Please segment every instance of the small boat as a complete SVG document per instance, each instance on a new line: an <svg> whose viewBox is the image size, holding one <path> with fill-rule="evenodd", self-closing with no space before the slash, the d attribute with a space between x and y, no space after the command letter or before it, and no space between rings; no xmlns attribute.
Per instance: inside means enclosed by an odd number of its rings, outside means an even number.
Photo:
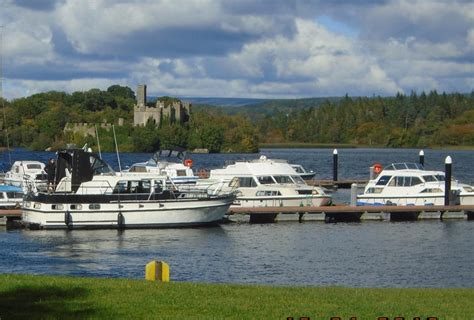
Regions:
<svg viewBox="0 0 474 320"><path fill-rule="evenodd" d="M433 171L425 170L420 164L414 163L394 163L382 169L375 178L369 181L364 190L363 194L357 196L357 205L396 205L400 206L415 205L423 206L428 205L444 205L445 185L445 174L441 171ZM461 183L454 179L451 183L451 191L456 199L455 204L470 205L474 204L474 188L470 185Z"/></svg>
<svg viewBox="0 0 474 320"><path fill-rule="evenodd" d="M125 172L144 172L155 173L168 176L174 184L191 184L196 183L198 177L194 175L192 168L191 169L193 163L191 159L186 159L184 149L174 149L172 150L162 150L158 151L146 162L142 162L131 165L129 169L125 170Z"/></svg>
<svg viewBox="0 0 474 320"><path fill-rule="evenodd" d="M1 184L0 185L0 209L7 209L20 208L21 204L23 201L23 190L19 187L9 185Z"/></svg>
<svg viewBox="0 0 474 320"><path fill-rule="evenodd" d="M312 171L307 171L302 165L296 164L290 164L290 165L297 173L303 180L307 181L313 179L316 174L316 172Z"/></svg>
<svg viewBox="0 0 474 320"><path fill-rule="evenodd" d="M95 154L81 149L66 149L58 152L56 172L56 189L52 192L31 192L25 195L22 210L22 221L29 228L133 228L178 227L197 226L218 223L224 216L236 197L232 192L218 192L214 189L211 193L205 189L197 189L177 190L167 176L147 172L139 173L117 173L106 163Z"/></svg>
<svg viewBox="0 0 474 320"><path fill-rule="evenodd" d="M274 160L261 156L259 159L247 161L238 161L228 165L222 169L214 169L210 171L209 181L223 181L229 188L236 188L238 192L236 200L232 207L262 207L267 206L271 207L288 206L322 206L330 204L331 200L331 196L326 194L321 187L308 186L305 182L288 163L286 160Z"/></svg>
<svg viewBox="0 0 474 320"><path fill-rule="evenodd" d="M29 191L43 190L47 190L47 175L45 171L45 164L39 161L15 161L9 171L5 173L4 182L5 184L14 186L22 188L25 193Z"/></svg>

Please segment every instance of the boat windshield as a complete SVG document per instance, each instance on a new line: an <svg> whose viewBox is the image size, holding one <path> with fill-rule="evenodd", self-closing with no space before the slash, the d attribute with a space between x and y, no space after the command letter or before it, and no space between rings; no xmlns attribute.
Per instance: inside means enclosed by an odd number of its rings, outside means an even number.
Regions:
<svg viewBox="0 0 474 320"><path fill-rule="evenodd" d="M39 164L27 164L27 169L32 170L36 170L41 169L41 165Z"/></svg>
<svg viewBox="0 0 474 320"><path fill-rule="evenodd" d="M273 176L274 179L277 183L282 184L292 184L294 183L290 176Z"/></svg>
<svg viewBox="0 0 474 320"><path fill-rule="evenodd" d="M94 156L90 156L90 161L92 170L94 174L103 174L114 173L114 170L105 162L101 159Z"/></svg>
<svg viewBox="0 0 474 320"><path fill-rule="evenodd" d="M257 177L257 178L260 184L275 184L275 182L272 178L271 176L261 176Z"/></svg>
<svg viewBox="0 0 474 320"><path fill-rule="evenodd" d="M297 165L292 166L292 168L298 173L304 173L304 171L302 167Z"/></svg>
<svg viewBox="0 0 474 320"><path fill-rule="evenodd" d="M296 184L306 184L304 180L299 176L295 175L291 176L291 177Z"/></svg>

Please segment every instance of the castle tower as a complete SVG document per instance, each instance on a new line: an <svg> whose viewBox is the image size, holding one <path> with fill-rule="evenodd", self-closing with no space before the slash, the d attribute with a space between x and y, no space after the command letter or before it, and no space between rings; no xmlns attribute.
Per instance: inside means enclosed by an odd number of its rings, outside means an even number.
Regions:
<svg viewBox="0 0 474 320"><path fill-rule="evenodd" d="M146 97L146 90L147 88L145 84L142 84L137 86L137 106L142 107L146 106L147 102Z"/></svg>

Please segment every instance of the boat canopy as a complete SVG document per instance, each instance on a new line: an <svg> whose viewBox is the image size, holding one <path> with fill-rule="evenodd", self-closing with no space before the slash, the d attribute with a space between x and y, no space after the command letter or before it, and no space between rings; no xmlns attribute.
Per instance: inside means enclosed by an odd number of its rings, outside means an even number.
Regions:
<svg viewBox="0 0 474 320"><path fill-rule="evenodd" d="M418 163L392 163L392 164L384 168L384 170L422 170L424 169L422 165Z"/></svg>
<svg viewBox="0 0 474 320"><path fill-rule="evenodd" d="M150 160L145 164L151 166L156 166L159 162L160 160L164 160L169 161L166 159L176 159L180 160L177 162L182 162L185 157L185 149L183 148L173 148L175 149L170 149L160 150L154 153Z"/></svg>
<svg viewBox="0 0 474 320"><path fill-rule="evenodd" d="M23 192L22 188L16 186L0 184L0 192L14 192L21 193Z"/></svg>
<svg viewBox="0 0 474 320"><path fill-rule="evenodd" d="M57 185L61 179L67 176L71 176L71 181L72 191L76 192L81 183L92 180L94 175L115 173L114 170L94 153L88 152L81 149L67 149L58 151L57 155L56 172L55 180Z"/></svg>

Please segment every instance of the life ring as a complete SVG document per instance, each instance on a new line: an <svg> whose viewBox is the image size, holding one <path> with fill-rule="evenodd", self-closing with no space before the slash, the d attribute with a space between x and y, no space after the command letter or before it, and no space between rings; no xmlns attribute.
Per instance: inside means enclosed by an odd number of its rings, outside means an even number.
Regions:
<svg viewBox="0 0 474 320"><path fill-rule="evenodd" d="M193 163L193 160L191 159L185 159L184 161L184 165L188 167L192 167Z"/></svg>
<svg viewBox="0 0 474 320"><path fill-rule="evenodd" d="M373 166L373 170L375 174L379 174L382 170L382 165L379 163L375 163Z"/></svg>

